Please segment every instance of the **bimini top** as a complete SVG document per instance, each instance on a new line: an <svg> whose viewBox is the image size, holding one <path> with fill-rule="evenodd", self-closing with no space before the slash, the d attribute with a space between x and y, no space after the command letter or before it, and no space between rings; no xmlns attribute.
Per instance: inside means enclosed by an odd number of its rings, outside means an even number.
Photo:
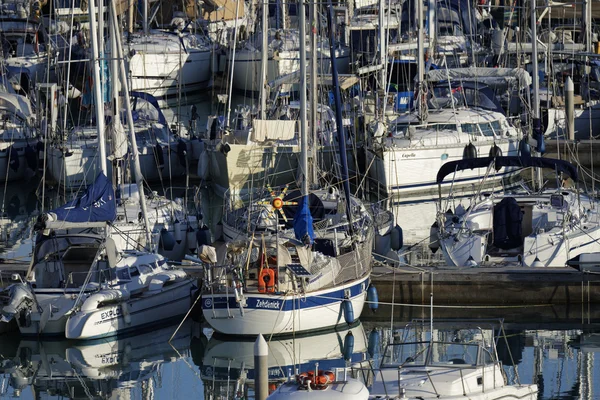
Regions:
<svg viewBox="0 0 600 400"><path fill-rule="evenodd" d="M490 166L493 161L497 170L502 167L519 167L523 168L530 167L546 168L553 169L557 172L562 172L568 174L574 182L578 182L578 175L576 167L567 161L549 158L510 156L508 157L486 157L467 159L448 162L443 165L438 172L436 182L440 185L446 176L455 172L461 171L466 169L483 168Z"/></svg>

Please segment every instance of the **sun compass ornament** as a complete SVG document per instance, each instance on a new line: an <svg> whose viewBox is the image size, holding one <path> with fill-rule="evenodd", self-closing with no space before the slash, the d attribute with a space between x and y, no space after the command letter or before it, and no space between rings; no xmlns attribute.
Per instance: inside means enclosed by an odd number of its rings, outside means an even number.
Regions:
<svg viewBox="0 0 600 400"><path fill-rule="evenodd" d="M282 209L285 206L294 206L299 204L294 201L284 201L283 199L288 190L289 186L287 184L278 196L273 189L268 184L266 188L270 191L271 201L261 201L257 204L264 205L271 205L271 209L268 216L272 216L275 211L278 211L281 216L286 223L289 221Z"/></svg>

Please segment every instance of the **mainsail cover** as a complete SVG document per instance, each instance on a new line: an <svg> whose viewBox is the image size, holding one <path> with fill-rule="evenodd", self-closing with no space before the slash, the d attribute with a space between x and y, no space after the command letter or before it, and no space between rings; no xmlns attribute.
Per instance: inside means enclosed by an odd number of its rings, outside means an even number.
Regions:
<svg viewBox="0 0 600 400"><path fill-rule="evenodd" d="M115 220L116 216L116 206L114 190L111 181L102 173L99 174L93 184L87 188L86 193L80 197L73 200L54 210L49 213L58 221L75 222L111 222Z"/></svg>
<svg viewBox="0 0 600 400"><path fill-rule="evenodd" d="M313 226L313 219L309 207L308 196L302 196L296 210L296 214L294 217L293 223L294 231L296 239L308 245L313 244L315 236Z"/></svg>

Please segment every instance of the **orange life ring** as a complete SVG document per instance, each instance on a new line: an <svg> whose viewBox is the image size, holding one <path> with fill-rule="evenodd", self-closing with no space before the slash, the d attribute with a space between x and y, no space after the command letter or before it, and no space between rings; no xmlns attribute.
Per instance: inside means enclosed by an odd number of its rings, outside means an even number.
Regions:
<svg viewBox="0 0 600 400"><path fill-rule="evenodd" d="M269 268L265 268L261 270L258 279L258 291L261 293L273 293L275 290L275 271Z"/></svg>

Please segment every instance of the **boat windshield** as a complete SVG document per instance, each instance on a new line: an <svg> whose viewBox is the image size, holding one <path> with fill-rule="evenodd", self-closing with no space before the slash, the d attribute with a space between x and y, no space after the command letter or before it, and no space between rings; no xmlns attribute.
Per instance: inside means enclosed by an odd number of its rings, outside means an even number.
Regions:
<svg viewBox="0 0 600 400"><path fill-rule="evenodd" d="M467 367L490 364L493 363L493 357L491 351L483 347L478 343L452 342L415 342L391 344L387 346L384 354L382 360L381 368L398 367L439 366L445 366L454 365Z"/></svg>
<svg viewBox="0 0 600 400"><path fill-rule="evenodd" d="M428 102L429 108L437 109L450 108L473 107L477 107L490 110L497 110L498 108L494 101L488 97L488 95L481 90L478 90L473 88L458 86L459 87L438 86L434 87Z"/></svg>

